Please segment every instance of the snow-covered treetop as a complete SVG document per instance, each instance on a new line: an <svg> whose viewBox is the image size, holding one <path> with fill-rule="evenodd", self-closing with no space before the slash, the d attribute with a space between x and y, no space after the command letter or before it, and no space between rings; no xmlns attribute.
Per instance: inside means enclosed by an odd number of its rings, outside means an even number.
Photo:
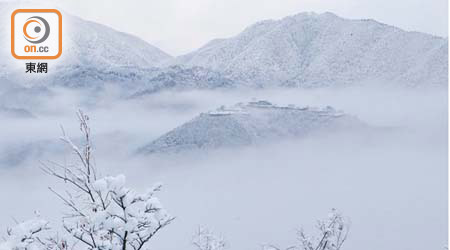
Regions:
<svg viewBox="0 0 450 250"><path fill-rule="evenodd" d="M124 175L110 176L99 176L94 163L89 119L83 112L79 111L78 116L83 137L83 145L77 145L63 132L62 140L69 146L78 161L72 165L63 165L51 162L41 167L45 172L61 180L67 185L67 189L62 192L49 188L53 193L58 196L67 208L62 219L62 229L50 228L49 224L44 220L39 219L23 222L8 230L8 236L6 241L0 243L0 250L45 250L68 249L114 250L141 249L163 228L171 223L174 218L168 214L155 194L161 190L161 184L157 184L145 192L138 192L126 186L126 179Z"/></svg>

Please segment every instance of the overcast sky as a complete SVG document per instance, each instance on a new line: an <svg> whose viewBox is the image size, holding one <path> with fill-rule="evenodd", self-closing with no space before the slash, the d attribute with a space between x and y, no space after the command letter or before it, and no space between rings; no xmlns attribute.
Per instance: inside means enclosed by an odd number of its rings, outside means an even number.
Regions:
<svg viewBox="0 0 450 250"><path fill-rule="evenodd" d="M353 18L370 18L408 30L420 31L442 36L448 36L448 5L447 0L129 0L125 1L103 0L52 0L68 12L78 16L110 26L116 29L136 35L140 37L170 54L175 55L183 54L199 47L212 39L228 37L236 34L252 23L265 19L277 19L305 11L312 11L320 13L330 11L342 17Z"/></svg>

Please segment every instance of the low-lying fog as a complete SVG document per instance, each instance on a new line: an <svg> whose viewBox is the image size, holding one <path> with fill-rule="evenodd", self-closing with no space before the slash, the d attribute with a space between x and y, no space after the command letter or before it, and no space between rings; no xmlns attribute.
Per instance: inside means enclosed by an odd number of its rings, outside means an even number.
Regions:
<svg viewBox="0 0 450 250"><path fill-rule="evenodd" d="M382 89L356 87L344 89L322 90L274 90L213 92L201 91L156 94L137 100L119 100L115 91L88 98L81 92L58 91L47 98L29 96L29 102L14 102L14 96L1 105L25 108L33 114L34 118L13 118L7 115L0 118L0 161L0 187L2 199L0 210L0 224L2 228L14 224L13 218L20 220L32 218L34 209L56 223L62 213L61 203L46 187L62 188L56 181L39 170L39 161L56 160L63 163L74 162L65 145L54 143L61 134L60 125L75 139L79 134L75 112L80 107L90 116L95 145L96 164L103 174L124 173L130 186L142 190L156 182L164 182L164 189L160 196L164 205L177 219L156 237L150 246L155 249L166 250L191 249L191 236L199 225L205 225L226 238L230 249L238 250L259 249L262 244L270 243L285 247L295 243L297 229L304 225L307 232L312 232L315 221L326 216L330 208L336 208L350 218L352 223L349 237L344 250L400 250L443 249L447 242L447 90ZM265 99L273 103L318 106L330 106L356 116L371 126L389 128L383 132L375 134L347 131L337 134L319 134L305 138L287 140L265 145L182 154L139 156L134 153L136 149L203 112L225 105L253 100Z"/></svg>

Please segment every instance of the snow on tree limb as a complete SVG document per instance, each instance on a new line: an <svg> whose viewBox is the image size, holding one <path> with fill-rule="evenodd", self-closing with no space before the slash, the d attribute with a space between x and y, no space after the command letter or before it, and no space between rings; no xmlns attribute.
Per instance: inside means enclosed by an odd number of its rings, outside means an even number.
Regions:
<svg viewBox="0 0 450 250"><path fill-rule="evenodd" d="M327 219L317 221L317 228L319 232L317 236L310 236L305 233L303 229L300 229L297 234L298 234L298 244L283 249L286 250L340 250L347 238L349 231L350 223L348 218L346 218L339 212L333 208L329 214ZM282 248L276 246L271 244L263 245L263 250L281 250Z"/></svg>
<svg viewBox="0 0 450 250"><path fill-rule="evenodd" d="M112 250L124 250L129 249L140 250L163 228L171 223L174 219L163 207L155 195L161 188L160 183L147 191L141 193L127 187L125 175L99 177L92 159L92 152L91 131L88 122L90 118L81 111L77 112L83 140L81 147L77 146L63 130L62 141L66 143L77 157L78 164L68 166L50 162L41 167L44 172L61 180L70 188L62 192L49 188L57 197L61 199L66 207L66 213L62 220L62 226L65 233L65 238L61 239L54 234L44 240L37 236L40 232L50 230L47 222L42 220L31 220L20 224L8 232L8 238L5 242L0 244L2 250L26 250L81 249Z"/></svg>
<svg viewBox="0 0 450 250"><path fill-rule="evenodd" d="M198 250L223 250L225 249L227 245L224 238L220 236L215 235L213 232L208 229L204 227L199 227L197 232L196 233L193 238L192 243L197 249Z"/></svg>

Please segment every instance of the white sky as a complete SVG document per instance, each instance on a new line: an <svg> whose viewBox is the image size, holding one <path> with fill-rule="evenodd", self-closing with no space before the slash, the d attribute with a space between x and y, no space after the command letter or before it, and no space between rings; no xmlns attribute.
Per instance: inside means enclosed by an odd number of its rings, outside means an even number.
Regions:
<svg viewBox="0 0 450 250"><path fill-rule="evenodd" d="M325 12L330 11L342 17L353 18L370 18L408 30L420 31L442 36L448 36L448 0L286 0L129 0L125 1L105 0L51 0L61 7L72 14L107 25L119 30L136 35L170 54L175 55L186 53L201 46L210 40L216 38L228 37L236 34L252 23L265 19L275 19L305 11Z"/></svg>

